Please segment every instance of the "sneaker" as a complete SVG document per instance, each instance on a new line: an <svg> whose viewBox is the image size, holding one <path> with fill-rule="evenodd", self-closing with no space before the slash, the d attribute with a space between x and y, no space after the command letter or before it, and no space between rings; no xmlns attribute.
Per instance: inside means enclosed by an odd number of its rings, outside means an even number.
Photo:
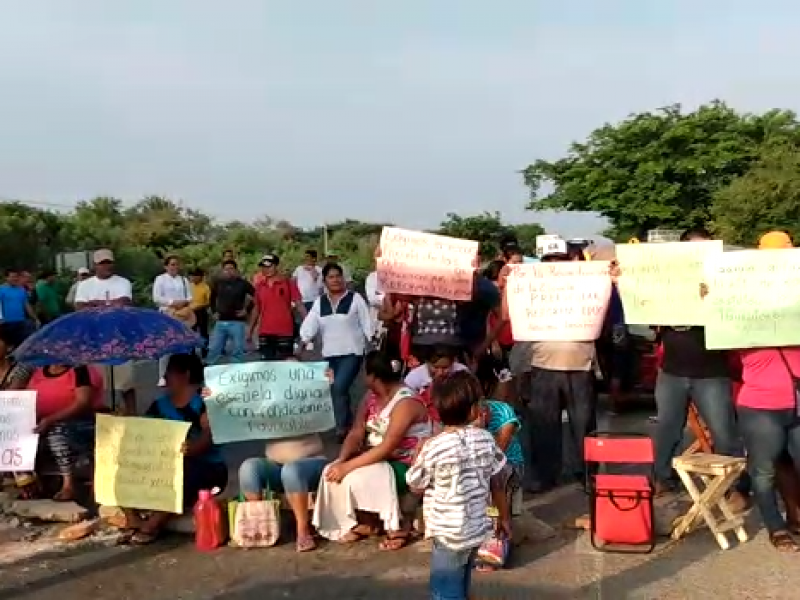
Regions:
<svg viewBox="0 0 800 600"><path fill-rule="evenodd" d="M166 387L166 381L164 377L161 377L159 380L157 385L161 388Z"/></svg>

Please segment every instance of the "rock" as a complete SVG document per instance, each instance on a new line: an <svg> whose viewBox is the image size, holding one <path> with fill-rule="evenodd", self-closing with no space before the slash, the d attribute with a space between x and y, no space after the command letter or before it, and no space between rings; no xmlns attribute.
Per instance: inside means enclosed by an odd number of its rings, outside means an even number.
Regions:
<svg viewBox="0 0 800 600"><path fill-rule="evenodd" d="M73 502L58 502L51 500L17 500L11 506L9 512L24 519L36 519L47 522L77 523L83 520L88 514L88 510Z"/></svg>
<svg viewBox="0 0 800 600"><path fill-rule="evenodd" d="M15 517L11 519L10 519L8 523L9 526L13 528L17 528L23 525L22 521L19 518Z"/></svg>
<svg viewBox="0 0 800 600"><path fill-rule="evenodd" d="M81 522L67 527L61 530L58 535L58 539L65 541L76 541L87 537L98 531L100 524L100 518Z"/></svg>

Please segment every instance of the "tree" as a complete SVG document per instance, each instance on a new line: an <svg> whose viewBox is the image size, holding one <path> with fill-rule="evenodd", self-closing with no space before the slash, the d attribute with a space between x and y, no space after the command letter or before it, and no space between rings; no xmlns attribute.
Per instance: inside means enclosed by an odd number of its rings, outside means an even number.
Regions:
<svg viewBox="0 0 800 600"><path fill-rule="evenodd" d="M491 260L498 254L502 237L509 235L515 235L524 251L530 253L535 249L535 237L544 233L544 229L536 223L516 225L504 224L499 213L485 212L481 214L463 217L452 213L447 213L447 219L441 223L436 233L453 237L478 241L480 245L480 252L482 259Z"/></svg>
<svg viewBox="0 0 800 600"><path fill-rule="evenodd" d="M607 124L591 133L586 142L572 144L568 156L553 162L538 160L523 171L524 179L531 192L530 210L546 209L598 212L611 221L612 227L608 234L619 239L642 234L647 230L656 228L681 229L709 224L714 194L745 173L760 155L763 145L778 143L796 147L800 144L800 126L793 112L774 110L761 115L740 114L721 102L714 102L689 113L682 112L680 105L635 115L616 125ZM546 183L555 187L551 193L541 195Z"/></svg>
<svg viewBox="0 0 800 600"><path fill-rule="evenodd" d="M763 233L776 229L788 230L795 240L800 240L800 151L796 148L783 146L765 148L763 154L748 172L715 193L711 210L714 233L729 244L754 245Z"/></svg>

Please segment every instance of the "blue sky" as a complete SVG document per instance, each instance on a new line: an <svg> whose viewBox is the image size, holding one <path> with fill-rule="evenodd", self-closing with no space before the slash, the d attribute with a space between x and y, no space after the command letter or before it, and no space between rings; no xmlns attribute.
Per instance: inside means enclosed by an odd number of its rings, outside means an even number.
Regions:
<svg viewBox="0 0 800 600"><path fill-rule="evenodd" d="M564 235L588 235L599 229L598 221L588 216L534 214L523 210L528 198L517 171L538 158L555 158L597 126L633 113L680 101L689 107L719 97L744 110L799 106L800 84L795 75L799 57L800 4L786 0L705 0L499 0L495 2L464 0L230 0L4 0L0 32L0 197L68 204L97 195L113 195L131 201L146 194L165 194L224 218L252 218L268 215L307 226L346 217L392 221L407 227L433 227L449 211L465 214L498 209L511 221L537 221Z"/></svg>

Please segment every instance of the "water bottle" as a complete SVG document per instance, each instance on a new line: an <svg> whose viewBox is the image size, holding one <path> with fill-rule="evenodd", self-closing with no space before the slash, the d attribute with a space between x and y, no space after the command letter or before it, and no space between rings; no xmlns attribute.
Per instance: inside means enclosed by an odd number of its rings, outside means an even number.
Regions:
<svg viewBox="0 0 800 600"><path fill-rule="evenodd" d="M204 552L212 551L221 546L224 542L222 511L212 492L217 490L200 490L197 502L194 507L193 512L195 528L195 544L197 549Z"/></svg>

